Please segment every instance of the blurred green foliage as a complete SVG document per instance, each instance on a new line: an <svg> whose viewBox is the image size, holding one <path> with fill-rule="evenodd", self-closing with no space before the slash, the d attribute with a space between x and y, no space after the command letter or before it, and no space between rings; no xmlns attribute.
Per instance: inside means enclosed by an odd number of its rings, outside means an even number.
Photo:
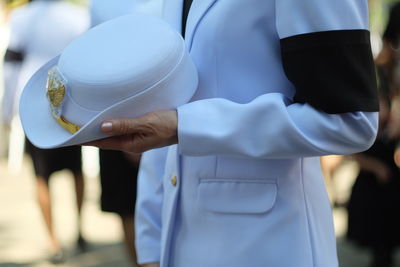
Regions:
<svg viewBox="0 0 400 267"><path fill-rule="evenodd" d="M370 14L370 23L371 31L380 33L381 35L384 30L386 26L387 21L390 8L393 4L394 3L399 2L400 0L369 0Z"/></svg>
<svg viewBox="0 0 400 267"><path fill-rule="evenodd" d="M88 3L88 1L86 0L69 0L67 1L72 2L76 4L83 5L87 5Z"/></svg>

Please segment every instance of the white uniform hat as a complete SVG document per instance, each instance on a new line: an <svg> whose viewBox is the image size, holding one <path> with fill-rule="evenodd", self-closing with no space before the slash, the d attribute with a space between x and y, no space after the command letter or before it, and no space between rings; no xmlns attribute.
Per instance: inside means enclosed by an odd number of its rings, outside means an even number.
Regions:
<svg viewBox="0 0 400 267"><path fill-rule="evenodd" d="M25 87L20 100L20 116L24 130L29 140L35 145L41 148L50 148L74 145L107 137L100 129L101 122L108 119L137 117L156 110L173 109L189 101L197 88L198 79L196 70L188 54L183 38L165 22L155 17L136 13L111 20L93 28L75 40L62 51L61 55L50 61L34 74Z"/></svg>

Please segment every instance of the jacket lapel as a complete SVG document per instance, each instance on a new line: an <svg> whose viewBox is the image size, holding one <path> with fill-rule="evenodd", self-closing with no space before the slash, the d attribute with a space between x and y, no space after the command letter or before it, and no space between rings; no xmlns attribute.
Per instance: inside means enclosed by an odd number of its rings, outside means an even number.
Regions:
<svg viewBox="0 0 400 267"><path fill-rule="evenodd" d="M206 13L212 6L217 0L193 0L193 2L189 12L186 28L185 37L189 50L190 50L192 43L193 39L197 26ZM179 32L183 31L182 30L183 3L183 0L164 0L163 14L163 18L173 27Z"/></svg>
<svg viewBox="0 0 400 267"><path fill-rule="evenodd" d="M187 21L185 36L186 41L189 51L191 48L194 34L199 23L206 13L212 6L217 0L193 0L193 2L190 9ZM182 20L182 13L180 17ZM182 12L182 7L181 9L181 14ZM179 1L183 2L183 0Z"/></svg>

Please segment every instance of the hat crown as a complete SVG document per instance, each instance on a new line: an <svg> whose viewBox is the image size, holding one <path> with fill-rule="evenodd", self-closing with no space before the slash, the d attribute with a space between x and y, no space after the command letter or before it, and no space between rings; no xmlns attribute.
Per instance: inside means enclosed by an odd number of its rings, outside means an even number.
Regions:
<svg viewBox="0 0 400 267"><path fill-rule="evenodd" d="M71 99L83 108L95 111L100 111L155 84L170 73L179 62L185 49L183 38L165 22L155 17L136 14L121 17L96 26L72 42L62 53L58 63L59 70L67 81L67 90Z"/></svg>

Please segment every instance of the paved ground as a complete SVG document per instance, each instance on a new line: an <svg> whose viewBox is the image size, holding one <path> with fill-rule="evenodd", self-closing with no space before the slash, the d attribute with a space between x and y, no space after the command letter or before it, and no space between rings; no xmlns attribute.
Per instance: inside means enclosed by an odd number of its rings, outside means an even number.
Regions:
<svg viewBox="0 0 400 267"><path fill-rule="evenodd" d="M90 243L89 251L85 253L77 253L74 247L76 232L75 222L76 218L73 188L73 182L68 172L64 171L56 174L51 181L52 195L54 199L55 222L56 230L68 254L69 261L60 267L128 267L129 263L121 242L122 236L118 218L112 214L102 213L98 206L99 190L98 177L86 177L86 194L83 212L84 216L84 234ZM0 267L48 267L53 265L46 262L47 252L46 233L35 201L34 182L29 160L25 159L22 171L13 175L7 170L5 162L0 160ZM367 267L369 259L368 251L359 248L345 241L342 237L346 230L346 213L344 209L335 209L334 213L335 219L335 225L338 237L338 251L341 267ZM340 198L345 198L352 181L355 171L354 165L348 164L341 171L341 179L336 178L335 183ZM400 257L397 257L396 261L400 263Z"/></svg>
<svg viewBox="0 0 400 267"><path fill-rule="evenodd" d="M51 181L51 185L55 223L56 230L67 253L69 259L67 263L59 266L72 267L84 266L91 267L125 267L129 265L122 242L122 234L118 218L112 214L101 212L98 204L99 192L98 177L86 177L86 193L83 211L83 231L85 236L90 243L89 250L85 253L80 254L75 250L76 228L76 217L72 176L66 171L55 174ZM48 255L46 234L35 199L34 180L30 166L29 161L25 160L23 169L20 173L12 175L8 172L4 161L0 161L0 267L26 266L39 267L53 266L45 261Z"/></svg>

